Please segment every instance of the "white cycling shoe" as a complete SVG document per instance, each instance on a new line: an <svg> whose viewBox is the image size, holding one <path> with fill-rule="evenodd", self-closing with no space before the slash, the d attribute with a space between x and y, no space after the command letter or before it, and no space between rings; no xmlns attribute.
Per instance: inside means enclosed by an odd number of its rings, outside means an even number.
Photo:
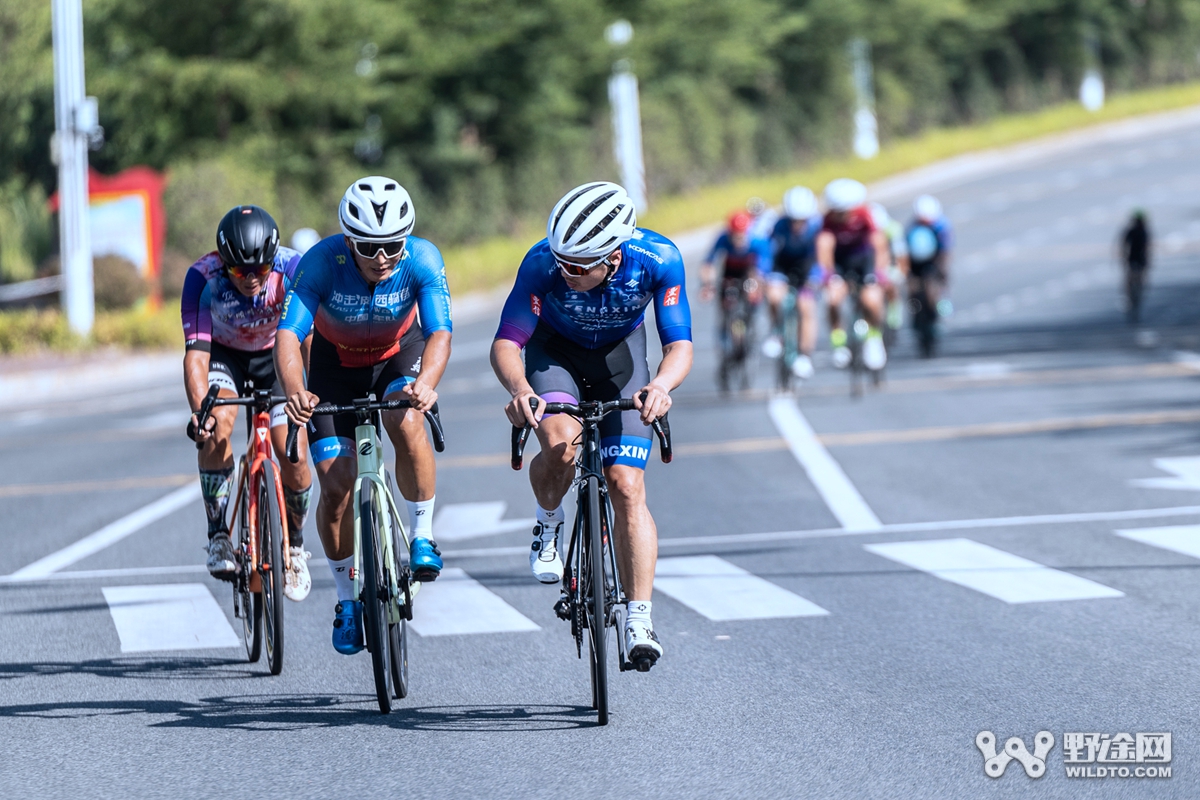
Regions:
<svg viewBox="0 0 1200 800"><path fill-rule="evenodd" d="M875 371L883 369L887 362L886 350L881 335L875 334L867 337L863 344L862 351L863 364L868 370Z"/></svg>
<svg viewBox="0 0 1200 800"><path fill-rule="evenodd" d="M843 345L833 348L831 361L833 365L836 369L844 369L848 367L852 358L852 354L848 347Z"/></svg>
<svg viewBox="0 0 1200 800"><path fill-rule="evenodd" d="M531 570L535 578L540 582L546 584L558 583L562 579L564 566L557 549L557 538L563 527L562 523L551 525L538 522L533 531L534 538L531 546L530 561Z"/></svg>
<svg viewBox="0 0 1200 800"><path fill-rule="evenodd" d="M814 374L814 367L811 358L804 354L798 354L791 365L791 372L794 377L801 380L809 380Z"/></svg>
<svg viewBox="0 0 1200 800"><path fill-rule="evenodd" d="M771 335L765 338L761 346L761 351L764 357L770 359L779 358L783 353L783 343L778 335Z"/></svg>
<svg viewBox="0 0 1200 800"><path fill-rule="evenodd" d="M284 595L287 599L297 602L304 600L309 594L311 589L311 577L306 561L311 557L311 553L304 550L300 547L289 547L289 554L290 566L285 575Z"/></svg>
<svg viewBox="0 0 1200 800"><path fill-rule="evenodd" d="M627 620L625 628L625 641L628 660L639 672L648 672L663 654L663 649L651 625L641 620Z"/></svg>

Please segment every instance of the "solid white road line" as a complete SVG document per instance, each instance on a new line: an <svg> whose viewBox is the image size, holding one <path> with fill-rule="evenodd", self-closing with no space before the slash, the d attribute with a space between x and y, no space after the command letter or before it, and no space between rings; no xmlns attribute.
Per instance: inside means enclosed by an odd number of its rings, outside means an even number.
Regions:
<svg viewBox="0 0 1200 800"><path fill-rule="evenodd" d="M414 618L410 624L422 637L540 630L539 626L519 612L498 596L457 568L444 568L436 581L422 586L414 602Z"/></svg>
<svg viewBox="0 0 1200 800"><path fill-rule="evenodd" d="M208 588L202 584L177 584L107 587L102 589L120 640L122 652L133 652L240 647L241 643Z"/></svg>
<svg viewBox="0 0 1200 800"><path fill-rule="evenodd" d="M439 542L454 541L532 528L536 522L534 518L506 520L502 519L508 506L502 501L445 504L438 511L433 524L434 536Z"/></svg>
<svg viewBox="0 0 1200 800"><path fill-rule="evenodd" d="M1137 487L1193 491L1200 490L1200 457L1175 457L1154 459L1154 465L1165 472L1172 473L1175 477L1161 477L1131 480L1130 484Z"/></svg>
<svg viewBox="0 0 1200 800"><path fill-rule="evenodd" d="M950 582L988 595L1012 604L1069 600L1123 597L1122 592L1075 575L1057 570L972 540L954 539L863 545L868 551Z"/></svg>
<svg viewBox="0 0 1200 800"><path fill-rule="evenodd" d="M792 398L777 397L770 401L769 410L771 417L795 457L799 462L831 511L845 529L877 530L882 526L880 521L834 459L817 439L813 430Z"/></svg>
<svg viewBox="0 0 1200 800"><path fill-rule="evenodd" d="M1200 558L1200 525L1187 525L1123 530L1115 531L1116 535L1135 541L1175 552L1195 558Z"/></svg>
<svg viewBox="0 0 1200 800"><path fill-rule="evenodd" d="M828 611L806 599L754 575L731 563L713 555L659 559L653 587L712 620L717 621L815 616L828 615Z"/></svg>
<svg viewBox="0 0 1200 800"><path fill-rule="evenodd" d="M199 483L193 482L108 525L65 548L42 558L14 572L10 577L17 580L40 578L79 561L104 549L198 499L201 493Z"/></svg>

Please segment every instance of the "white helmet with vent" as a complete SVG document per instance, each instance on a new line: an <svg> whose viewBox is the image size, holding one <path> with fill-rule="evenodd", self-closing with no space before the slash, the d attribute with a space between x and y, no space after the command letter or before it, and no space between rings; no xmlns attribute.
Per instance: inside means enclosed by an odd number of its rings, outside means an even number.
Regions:
<svg viewBox="0 0 1200 800"><path fill-rule="evenodd" d="M792 220L807 219L817 214L819 210L817 198L810 188L802 186L795 186L787 191L783 198L783 207L786 215Z"/></svg>
<svg viewBox="0 0 1200 800"><path fill-rule="evenodd" d="M824 197L828 210L836 212L848 212L863 205L866 201L867 193L866 187L860 182L852 179L842 178L829 182L824 191Z"/></svg>
<svg viewBox="0 0 1200 800"><path fill-rule="evenodd" d="M552 251L559 256L583 259L600 259L610 254L618 247L633 237L636 226L636 210L633 202L624 188L612 182L592 182L577 187L566 194L553 209L547 224L547 239Z"/></svg>
<svg viewBox="0 0 1200 800"><path fill-rule="evenodd" d="M378 242L395 240L410 235L415 222L415 212L410 195L397 181L383 176L369 176L356 181L346 190L339 207L339 221L342 231L352 239Z"/></svg>

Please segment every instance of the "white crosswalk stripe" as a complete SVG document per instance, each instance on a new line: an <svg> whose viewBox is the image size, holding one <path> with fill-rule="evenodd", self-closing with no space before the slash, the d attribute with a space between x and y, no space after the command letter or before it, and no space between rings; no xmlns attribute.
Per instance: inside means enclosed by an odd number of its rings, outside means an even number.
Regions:
<svg viewBox="0 0 1200 800"><path fill-rule="evenodd" d="M829 612L808 600L754 575L714 555L697 556L668 558L658 560L654 585L655 589L688 606L711 620L717 621L815 616L825 615Z"/></svg>
<svg viewBox="0 0 1200 800"><path fill-rule="evenodd" d="M1123 530L1114 531L1117 536L1200 559L1200 525L1185 525Z"/></svg>
<svg viewBox="0 0 1200 800"><path fill-rule="evenodd" d="M102 589L121 643L121 652L137 652L210 648L241 647L241 641L232 629L226 617L207 587L199 583L106 587Z"/></svg>
<svg viewBox="0 0 1200 800"><path fill-rule="evenodd" d="M414 618L410 624L423 637L511 632L535 631L541 628L459 568L444 568L436 581L423 586L414 601Z"/></svg>
<svg viewBox="0 0 1200 800"><path fill-rule="evenodd" d="M1084 599L1123 597L1122 592L1078 576L1050 568L1035 562L972 540L958 538L952 539L864 545L868 551L947 581L1013 604Z"/></svg>

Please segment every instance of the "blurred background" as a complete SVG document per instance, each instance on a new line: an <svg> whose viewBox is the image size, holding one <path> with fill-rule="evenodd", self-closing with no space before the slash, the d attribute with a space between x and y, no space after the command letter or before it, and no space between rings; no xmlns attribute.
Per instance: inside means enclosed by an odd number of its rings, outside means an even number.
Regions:
<svg viewBox="0 0 1200 800"><path fill-rule="evenodd" d="M176 298L187 265L211 248L215 220L236 203L259 203L274 212L286 237L301 227L333 232L335 203L349 181L366 172L399 178L417 199L419 232L445 248L517 236L524 247L539 237L545 212L564 189L588 178L617 178L607 82L616 60L639 80L646 182L652 210L665 200L740 178L782 173L851 151L855 101L850 41L868 44L879 138L884 146L930 128L971 124L1073 100L1087 71L1099 70L1111 95L1200 76L1200 5L1184 0L905 0L649 0L642 2L518 0L255 0L186 4L165 0L85 0L83 7L87 94L97 97L104 144L90 154L91 167L108 176L141 165L164 174L165 246L160 256L162 296ZM0 281L23 281L57 272L57 230L46 200L56 191L50 3L0 0ZM152 289L119 263L97 260L98 307L119 308ZM455 290L490 288L513 274L515 262L470 270L470 258L447 260ZM626 44L611 45L602 32L617 18L629 19L636 34ZM728 205L701 206L685 215L688 223L721 219ZM645 222L679 233L652 211Z"/></svg>

